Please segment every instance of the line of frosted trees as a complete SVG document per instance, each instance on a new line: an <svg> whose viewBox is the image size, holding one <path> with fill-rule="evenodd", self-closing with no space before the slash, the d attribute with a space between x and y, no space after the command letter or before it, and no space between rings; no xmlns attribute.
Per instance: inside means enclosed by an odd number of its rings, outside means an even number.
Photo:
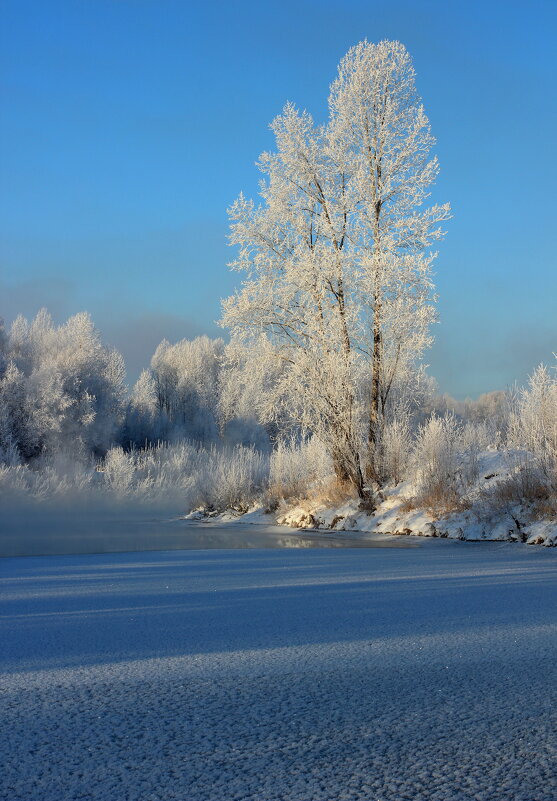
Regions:
<svg viewBox="0 0 557 801"><path fill-rule="evenodd" d="M238 366L235 347L205 336L172 344L162 341L131 392L126 388L124 363L120 354L104 345L88 313L79 314L57 327L45 309L31 321L19 316L7 332L0 326L0 491L46 498L102 490L123 498L176 501L186 510L195 506L244 509L273 484L291 495L314 476L328 474L327 453L299 435L296 442L281 442L275 425L263 425L254 414L253 392L262 391L253 375L246 381L245 365Z"/></svg>
<svg viewBox="0 0 557 801"><path fill-rule="evenodd" d="M338 479L332 456L320 439L301 429L284 405L272 424L264 425L256 413L259 397L268 391L271 374L248 369L244 349L239 356L237 344L201 337L172 344L163 341L130 393L127 389L122 356L104 345L88 314L79 314L57 327L44 309L30 322L19 316L8 333L0 328L0 497L76 498L82 493L171 504L184 511L199 507L245 511L254 502L270 507L306 498L334 502L355 491ZM511 504L529 498L553 508L557 494L557 374L543 367L535 371L526 389L513 393L492 392L475 401L457 402L446 396L436 397L433 384L422 371L420 392L408 403L393 405L394 411L384 424L376 455L381 486L392 486L409 478L415 485L419 503L443 511L458 506L459 498L477 477L478 455L487 448L520 449L513 482L502 489Z"/></svg>
<svg viewBox="0 0 557 801"><path fill-rule="evenodd" d="M19 315L8 332L0 327L0 457L5 464L29 462L43 454L64 451L78 456L102 458L115 443L128 450L185 440L205 446L221 442L269 447L269 433L249 414L242 420L242 388L229 392L224 341L203 336L190 341L185 339L173 345L165 340L157 347L148 370L144 370L134 387L128 392L123 358L118 352L103 345L100 334L87 313L76 314L63 325L56 326L44 308L31 322Z"/></svg>

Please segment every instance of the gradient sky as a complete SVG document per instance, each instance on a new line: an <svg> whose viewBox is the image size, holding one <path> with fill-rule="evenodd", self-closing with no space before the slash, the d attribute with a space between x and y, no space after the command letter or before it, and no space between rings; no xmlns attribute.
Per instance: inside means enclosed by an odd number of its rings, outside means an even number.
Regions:
<svg viewBox="0 0 557 801"><path fill-rule="evenodd" d="M463 398L522 381L539 361L551 362L557 349L556 134L557 3L551 2L452 2L361 1L197 2L158 0L0 0L1 25L0 40L0 313L9 323L19 311L30 317L45 304L58 322L83 308L90 311L105 340L123 350L132 380L164 335L171 340L200 333L219 335L220 298L230 295L240 278L225 267L233 253L227 246L226 209L240 191L255 197L259 175L254 163L260 152L273 146L268 124L289 99L321 121L326 117L328 89L341 56L359 40L399 39L414 57L418 86L436 138L441 171L432 199L451 202L454 214L436 266L440 322L435 328L436 343L426 359L442 390Z"/></svg>

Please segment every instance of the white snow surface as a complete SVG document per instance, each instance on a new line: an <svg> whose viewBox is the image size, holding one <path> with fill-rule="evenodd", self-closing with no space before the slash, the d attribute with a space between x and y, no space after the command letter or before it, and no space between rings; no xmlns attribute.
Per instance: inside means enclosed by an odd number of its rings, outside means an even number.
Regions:
<svg viewBox="0 0 557 801"><path fill-rule="evenodd" d="M336 801L357 799L369 801L556 801L557 551L502 543L467 544L429 538L413 548L178 551L0 559L2 582L2 748L4 767L0 774L0 798L6 801L170 801Z"/></svg>

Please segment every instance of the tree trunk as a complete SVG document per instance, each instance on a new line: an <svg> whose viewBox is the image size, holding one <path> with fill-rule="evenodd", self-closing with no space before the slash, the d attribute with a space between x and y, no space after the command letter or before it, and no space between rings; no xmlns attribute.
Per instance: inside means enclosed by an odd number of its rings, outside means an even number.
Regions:
<svg viewBox="0 0 557 801"><path fill-rule="evenodd" d="M374 307L375 305L373 336L372 367L370 409L368 429L368 455L366 467L366 478L370 481L378 482L378 472L375 462L376 450L379 438L380 396L381 350L380 301L376 292Z"/></svg>
<svg viewBox="0 0 557 801"><path fill-rule="evenodd" d="M366 466L366 478L368 482L373 482L380 484L376 461L376 454L379 437L379 431L382 354L382 344L381 319L382 309L380 225L381 201L376 201L375 206L374 233L374 260L373 323L372 367L371 384L370 410L368 432L368 456Z"/></svg>
<svg viewBox="0 0 557 801"><path fill-rule="evenodd" d="M354 445L347 444L346 450L336 449L333 454L333 464L336 476L339 484L348 484L352 486L356 492L360 501L369 502L368 494L365 487L362 471L360 465L360 458Z"/></svg>

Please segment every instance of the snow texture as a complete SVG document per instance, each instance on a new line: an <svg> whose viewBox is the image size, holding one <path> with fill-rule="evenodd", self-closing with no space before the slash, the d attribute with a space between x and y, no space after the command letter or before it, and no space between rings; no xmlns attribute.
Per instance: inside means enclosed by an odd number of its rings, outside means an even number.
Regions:
<svg viewBox="0 0 557 801"><path fill-rule="evenodd" d="M0 776L0 798L6 801L171 801L336 801L357 799L373 801L556 801L557 552L503 543L472 544L427 538L412 548L379 549L182 551L2 559L2 749L5 764Z"/></svg>

